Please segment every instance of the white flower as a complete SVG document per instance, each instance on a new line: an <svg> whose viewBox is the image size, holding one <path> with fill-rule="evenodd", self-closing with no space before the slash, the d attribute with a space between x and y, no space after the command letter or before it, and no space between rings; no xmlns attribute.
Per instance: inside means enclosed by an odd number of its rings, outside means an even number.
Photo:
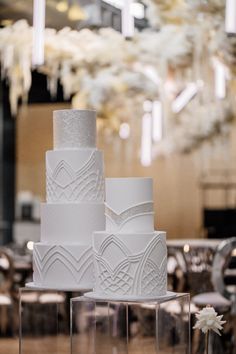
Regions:
<svg viewBox="0 0 236 354"><path fill-rule="evenodd" d="M220 320L222 319L223 315L218 315L214 308L209 306L204 308L196 314L197 321L194 327L192 328L196 329L200 329L203 333L207 333L208 331L212 330L219 335L221 335L219 331L223 329L223 324L227 322L225 321Z"/></svg>

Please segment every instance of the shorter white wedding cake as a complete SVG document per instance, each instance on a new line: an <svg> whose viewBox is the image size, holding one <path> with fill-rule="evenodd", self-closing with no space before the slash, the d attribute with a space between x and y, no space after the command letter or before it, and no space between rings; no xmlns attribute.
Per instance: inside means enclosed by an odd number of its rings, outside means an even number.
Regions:
<svg viewBox="0 0 236 354"><path fill-rule="evenodd" d="M165 232L154 231L153 190L153 183L151 178L108 178L105 180L106 198L105 208L106 224L106 231L95 232L93 236L93 248L94 260L95 282L94 292L86 295L97 298L134 299L144 299L155 298L166 295L167 291L167 257L166 236Z"/></svg>

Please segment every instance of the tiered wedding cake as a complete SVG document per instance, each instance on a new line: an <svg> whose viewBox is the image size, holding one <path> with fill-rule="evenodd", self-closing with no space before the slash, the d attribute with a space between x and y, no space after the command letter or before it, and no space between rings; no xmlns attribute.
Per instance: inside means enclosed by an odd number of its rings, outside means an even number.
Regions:
<svg viewBox="0 0 236 354"><path fill-rule="evenodd" d="M167 259L166 236L165 232L154 231L153 193L152 178L108 178L105 183L106 189L106 231L95 232L93 236L93 246L95 270L95 287L94 292L86 295L101 298L138 299L155 298L167 295Z"/></svg>
<svg viewBox="0 0 236 354"><path fill-rule="evenodd" d="M96 115L94 111L80 110L54 110L53 124L54 150L46 153L47 202L41 205L41 242L34 245L34 252L33 256L34 266L33 280L34 286L69 290L88 289L93 288L93 267L91 241L93 231L104 230L105 226L104 205L104 191L103 158L102 152L96 150Z"/></svg>

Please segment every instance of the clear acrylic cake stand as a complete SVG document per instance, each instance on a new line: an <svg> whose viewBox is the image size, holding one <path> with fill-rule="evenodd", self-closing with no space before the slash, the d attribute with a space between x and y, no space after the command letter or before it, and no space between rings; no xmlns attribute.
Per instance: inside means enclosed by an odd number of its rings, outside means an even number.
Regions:
<svg viewBox="0 0 236 354"><path fill-rule="evenodd" d="M175 298L150 301L109 301L90 299L84 296L71 299L71 354L179 354L190 354L190 299L189 294L176 294Z"/></svg>
<svg viewBox="0 0 236 354"><path fill-rule="evenodd" d="M70 301L71 297L75 297L84 293L83 291L72 291L45 290L45 289L25 287L20 289L19 296L19 354L70 354L71 350L70 329Z"/></svg>

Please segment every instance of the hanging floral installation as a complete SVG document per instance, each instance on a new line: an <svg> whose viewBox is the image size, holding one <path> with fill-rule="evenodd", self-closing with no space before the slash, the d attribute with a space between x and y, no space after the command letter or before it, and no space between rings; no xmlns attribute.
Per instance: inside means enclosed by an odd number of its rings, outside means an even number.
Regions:
<svg viewBox="0 0 236 354"><path fill-rule="evenodd" d="M65 28L59 31L50 28L45 29L45 60L43 65L36 68L32 67L32 29L25 20L21 20L10 26L0 29L0 48L2 76L8 79L10 90L10 102L13 115L17 113L19 99L26 103L31 84L31 73L34 68L48 77L48 87L52 96L56 94L58 80L62 84L65 98L71 98L73 108L91 108L97 110L101 126L112 134L118 132L122 123L137 119L141 120L143 113L143 104L147 101L160 101L163 107L165 127L165 133L160 142L153 142L153 155L174 152L189 152L198 147L204 142L214 139L218 136L227 136L230 125L234 119L233 97L235 90L235 82L234 75L236 59L236 37L228 37L223 28L225 0L196 1L188 0L163 1L159 0L144 0L147 6L147 14L151 27L141 32L136 32L132 38L127 40L118 32L110 28L104 28L94 31L83 29L78 31ZM226 91L218 98L215 91L215 82L218 68L223 72L223 83Z"/></svg>

